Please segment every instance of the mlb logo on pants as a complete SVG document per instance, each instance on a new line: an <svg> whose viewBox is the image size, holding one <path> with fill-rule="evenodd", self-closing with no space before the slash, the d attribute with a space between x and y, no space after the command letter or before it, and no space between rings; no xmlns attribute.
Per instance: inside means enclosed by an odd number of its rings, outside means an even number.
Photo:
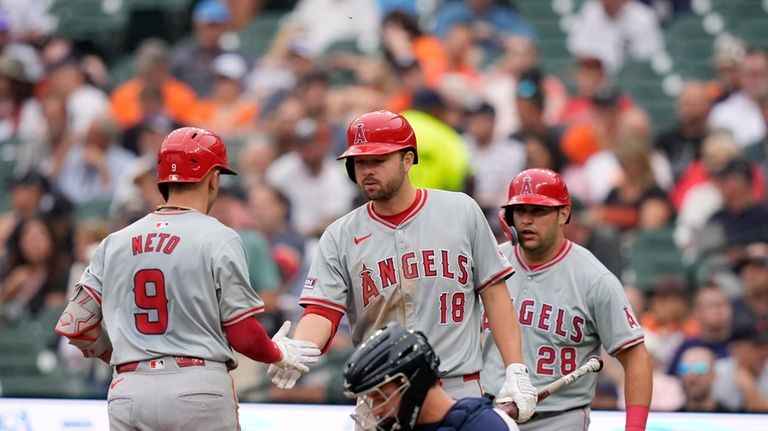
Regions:
<svg viewBox="0 0 768 431"><path fill-rule="evenodd" d="M161 359L157 360L150 360L149 363L149 368L152 369L164 369L164 361Z"/></svg>

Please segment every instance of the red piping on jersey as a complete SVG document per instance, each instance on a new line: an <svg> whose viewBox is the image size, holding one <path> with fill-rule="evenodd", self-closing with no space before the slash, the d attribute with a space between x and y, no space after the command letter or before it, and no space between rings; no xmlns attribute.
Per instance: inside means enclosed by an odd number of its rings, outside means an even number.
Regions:
<svg viewBox="0 0 768 431"><path fill-rule="evenodd" d="M230 318L221 322L223 326L227 326L232 325L242 320L247 317L263 312L266 308L262 305L251 309Z"/></svg>
<svg viewBox="0 0 768 431"><path fill-rule="evenodd" d="M476 294L481 294L484 290L491 286L500 279L506 279L514 273L514 269L512 266L508 266L498 273L492 277L486 282L479 287L475 289Z"/></svg>
<svg viewBox="0 0 768 431"><path fill-rule="evenodd" d="M518 261L523 269L528 272L540 271L549 268L553 266L563 259L568 253L572 249L573 243L569 240L566 239L555 257L550 261L540 265L530 266L525 263L520 253L520 247L519 245L515 247L515 256Z"/></svg>
<svg viewBox="0 0 768 431"><path fill-rule="evenodd" d="M373 202L368 202L367 209L369 216L374 220L391 229L395 229L398 226L415 217L418 212L423 208L426 203L428 195L428 189L417 189L417 195L411 210L400 222L396 225L388 221L382 216L376 214L373 208ZM405 210L407 211L411 208Z"/></svg>
<svg viewBox="0 0 768 431"><path fill-rule="evenodd" d="M346 313L346 307L330 301L322 299L316 298L299 298L299 305L316 305L332 309L333 310L338 311L342 313Z"/></svg>
<svg viewBox="0 0 768 431"><path fill-rule="evenodd" d="M609 352L608 351L609 355L614 356L622 350L633 346L639 344L644 341L644 335L641 335L624 343L615 349Z"/></svg>
<svg viewBox="0 0 768 431"><path fill-rule="evenodd" d="M192 212L196 212L196 211L192 209L187 210L160 211L153 211L153 214L162 215L175 215L186 214Z"/></svg>
<svg viewBox="0 0 768 431"><path fill-rule="evenodd" d="M102 299L100 294L94 289L86 285L81 284L80 286L85 289L86 293L94 299L99 305L100 307L102 304Z"/></svg>

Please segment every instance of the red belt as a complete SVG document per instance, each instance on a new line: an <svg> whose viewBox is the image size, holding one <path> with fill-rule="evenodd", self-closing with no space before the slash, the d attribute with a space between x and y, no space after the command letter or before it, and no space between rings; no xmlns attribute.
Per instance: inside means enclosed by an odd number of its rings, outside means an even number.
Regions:
<svg viewBox="0 0 768 431"><path fill-rule="evenodd" d="M466 382L474 380L480 380L480 373L478 372L474 372L476 373L468 374L463 376L463 381Z"/></svg>
<svg viewBox="0 0 768 431"><path fill-rule="evenodd" d="M177 364L177 366L181 368L186 367L201 366L205 366L205 360L201 358L180 356L175 356L173 358ZM122 364L116 366L117 373L133 372L137 369L139 365L142 361L135 361ZM150 368L152 368L152 361L158 361L158 359L152 359L145 361L150 363Z"/></svg>

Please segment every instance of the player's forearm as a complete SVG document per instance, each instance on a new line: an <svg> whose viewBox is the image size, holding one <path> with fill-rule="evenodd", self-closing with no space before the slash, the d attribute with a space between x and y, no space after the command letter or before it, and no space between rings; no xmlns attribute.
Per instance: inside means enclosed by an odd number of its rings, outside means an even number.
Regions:
<svg viewBox="0 0 768 431"><path fill-rule="evenodd" d="M481 295L492 333L493 339L499 351L505 367L512 363L522 363L523 359L521 345L521 336L519 324L516 313L513 307L506 285L504 281L500 281L492 286L488 287Z"/></svg>
<svg viewBox="0 0 768 431"><path fill-rule="evenodd" d="M649 355L643 343L626 349L616 355L625 370L624 386L626 405L626 431L645 431L652 392L652 367Z"/></svg>
<svg viewBox="0 0 768 431"><path fill-rule="evenodd" d="M318 346L325 346L331 337L333 325L331 321L324 317L317 314L305 314L300 320L295 330L293 339L300 340L310 341L314 343Z"/></svg>
<svg viewBox="0 0 768 431"><path fill-rule="evenodd" d="M635 405L650 406L652 390L652 368L649 355L644 344L642 343L623 350L616 357L621 363L624 369L625 395L626 405Z"/></svg>

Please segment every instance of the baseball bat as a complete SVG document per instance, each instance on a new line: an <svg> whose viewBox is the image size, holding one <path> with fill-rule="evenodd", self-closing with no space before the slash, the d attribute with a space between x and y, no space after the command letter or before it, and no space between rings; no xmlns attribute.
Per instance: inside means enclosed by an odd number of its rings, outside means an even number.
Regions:
<svg viewBox="0 0 768 431"><path fill-rule="evenodd" d="M568 385L590 373L598 373L603 367L603 360L597 356L591 356L586 363L567 375L561 377L553 382L538 390L537 395L538 402L540 402ZM512 418L517 420L518 414L518 408L514 402L510 402L499 405L498 407Z"/></svg>

